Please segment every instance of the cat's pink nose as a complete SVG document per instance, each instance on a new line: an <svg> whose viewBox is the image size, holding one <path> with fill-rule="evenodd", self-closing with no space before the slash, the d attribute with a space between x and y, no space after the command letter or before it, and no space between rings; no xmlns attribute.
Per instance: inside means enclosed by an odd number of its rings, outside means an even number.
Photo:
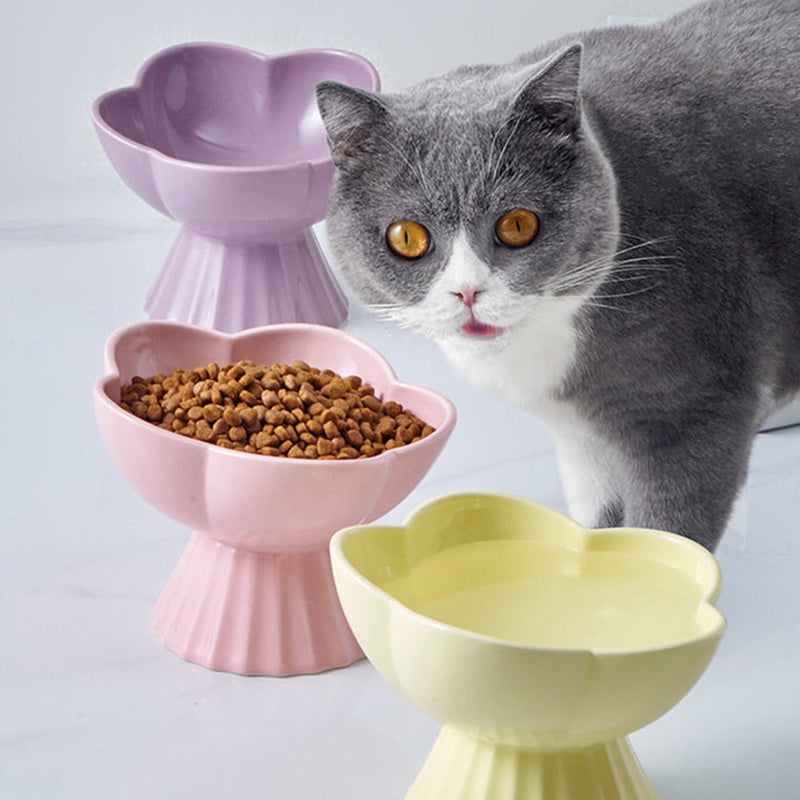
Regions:
<svg viewBox="0 0 800 800"><path fill-rule="evenodd" d="M472 308L478 296L482 290L474 287L465 286L458 291L452 293L469 308Z"/></svg>

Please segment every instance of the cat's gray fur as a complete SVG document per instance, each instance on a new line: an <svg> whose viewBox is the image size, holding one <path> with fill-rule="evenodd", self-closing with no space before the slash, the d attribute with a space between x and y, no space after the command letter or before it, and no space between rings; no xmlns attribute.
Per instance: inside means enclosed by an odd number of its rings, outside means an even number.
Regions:
<svg viewBox="0 0 800 800"><path fill-rule="evenodd" d="M317 91L337 170L328 219L329 238L342 271L360 298L434 337L466 372L541 415L555 434L571 511L589 525L625 524L677 531L715 548L746 473L753 436L767 411L800 390L800 0L723 0L700 5L659 25L590 31L543 47L505 66L469 66L396 94L370 95L326 82ZM456 250L484 263L486 323L508 328L501 338L460 342L465 309L455 297L456 287L441 283ZM403 261L384 246L387 224L407 217L429 228L436 246L419 261ZM538 211L541 233L529 246L516 250L501 246L493 236L495 219L515 206ZM521 345L512 337L543 335L529 319L536 316L569 327L562 371L546 362L549 351L541 342ZM551 369L555 382L543 387L505 374L513 368L531 376ZM490 284L506 299L491 306ZM509 352L531 355L528 364L508 357ZM455 245L460 231L470 249Z"/></svg>

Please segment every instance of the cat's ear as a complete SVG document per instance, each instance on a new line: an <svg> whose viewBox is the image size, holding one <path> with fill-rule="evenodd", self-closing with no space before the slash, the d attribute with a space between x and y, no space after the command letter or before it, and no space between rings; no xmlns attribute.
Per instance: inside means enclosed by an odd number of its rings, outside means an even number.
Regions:
<svg viewBox="0 0 800 800"><path fill-rule="evenodd" d="M535 118L537 122L550 129L569 134L574 133L580 125L581 109L579 87L582 53L582 45L577 43L560 51L537 69L522 87L512 103L512 113L513 117Z"/></svg>
<svg viewBox="0 0 800 800"><path fill-rule="evenodd" d="M375 130L383 124L387 114L386 106L377 96L368 92L333 81L326 81L316 85L316 95L318 107L327 132L329 146L334 164L340 169L344 169L358 161L360 157L368 153L370 140Z"/></svg>

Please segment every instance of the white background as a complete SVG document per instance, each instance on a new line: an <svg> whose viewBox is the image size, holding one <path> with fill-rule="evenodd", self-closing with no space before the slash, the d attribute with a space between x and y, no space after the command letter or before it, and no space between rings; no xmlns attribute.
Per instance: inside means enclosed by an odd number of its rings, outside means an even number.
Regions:
<svg viewBox="0 0 800 800"><path fill-rule="evenodd" d="M374 62L388 91L464 63L506 60L552 37L605 23L607 15L666 15L688 3L631 0L492 3L408 0L402 3L310 2L47 2L31 0L4 8L0 30L3 124L0 145L0 264L4 297L0 317L3 414L0 484L0 798L149 798L402 799L440 728L391 690L366 662L318 676L283 679L243 678L188 665L163 649L150 630L150 611L189 534L148 507L121 480L103 450L93 419L89 390L102 369L102 346L112 329L142 317L142 302L177 228L131 194L106 162L89 123L89 103L102 92L130 83L141 61L166 45L193 40L223 41L270 53L310 47L354 49ZM795 676L800 669L800 464L800 427L759 435L747 488L718 554L726 578L720 605L731 625L716 659L696 689L670 714L632 738L662 800L780 800L800 797L794 764L800 743L800 700ZM467 386L428 342L375 321L354 303L347 328L382 350L402 379L438 389L454 399L460 415L457 431L427 479L388 519L399 520L418 503L445 491L485 488L513 492L564 508L550 441L536 421ZM478 439L488 423L495 433L488 445Z"/></svg>

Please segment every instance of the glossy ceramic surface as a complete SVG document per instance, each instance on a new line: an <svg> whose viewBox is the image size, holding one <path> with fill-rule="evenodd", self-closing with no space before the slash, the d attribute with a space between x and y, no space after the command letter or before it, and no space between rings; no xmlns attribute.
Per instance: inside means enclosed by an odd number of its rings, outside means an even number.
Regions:
<svg viewBox="0 0 800 800"><path fill-rule="evenodd" d="M710 662L725 628L725 619L713 606L720 588L720 572L713 556L697 544L669 533L630 529L589 530L545 507L519 498L493 494L450 495L422 506L402 527L358 526L338 532L331 542L334 576L345 614L359 643L375 666L398 691L447 727L408 797L444 800L474 798L624 799L656 797L625 737L664 714L692 688Z"/></svg>
<svg viewBox="0 0 800 800"><path fill-rule="evenodd" d="M362 657L341 615L330 575L328 544L332 532L346 525L372 520L390 510L412 490L440 453L456 422L453 405L438 393L399 382L387 362L365 342L333 328L300 324L268 326L233 335L171 322L147 322L125 327L111 336L105 349L106 375L94 387L95 410L103 440L117 468L136 491L154 507L194 530L193 537L155 610L154 624L165 644L185 658L218 669L251 674L288 674L319 671ZM243 359L264 363L290 363L297 359L347 375L356 374L387 398L401 403L438 429L422 441L367 459L348 461L301 461L230 451L169 432L135 417L117 405L121 386L137 374L147 376L214 362L222 364Z"/></svg>
<svg viewBox="0 0 800 800"><path fill-rule="evenodd" d="M150 317L175 319L233 331L268 323L297 321L339 325L346 316L346 302L309 228L325 217L333 169L314 92L317 82L335 80L367 90L377 90L380 82L373 66L359 55L336 50L306 50L271 57L226 44L188 43L160 51L142 66L133 85L101 95L92 107L92 120L106 154L125 183L150 205L184 225L145 304Z"/></svg>

